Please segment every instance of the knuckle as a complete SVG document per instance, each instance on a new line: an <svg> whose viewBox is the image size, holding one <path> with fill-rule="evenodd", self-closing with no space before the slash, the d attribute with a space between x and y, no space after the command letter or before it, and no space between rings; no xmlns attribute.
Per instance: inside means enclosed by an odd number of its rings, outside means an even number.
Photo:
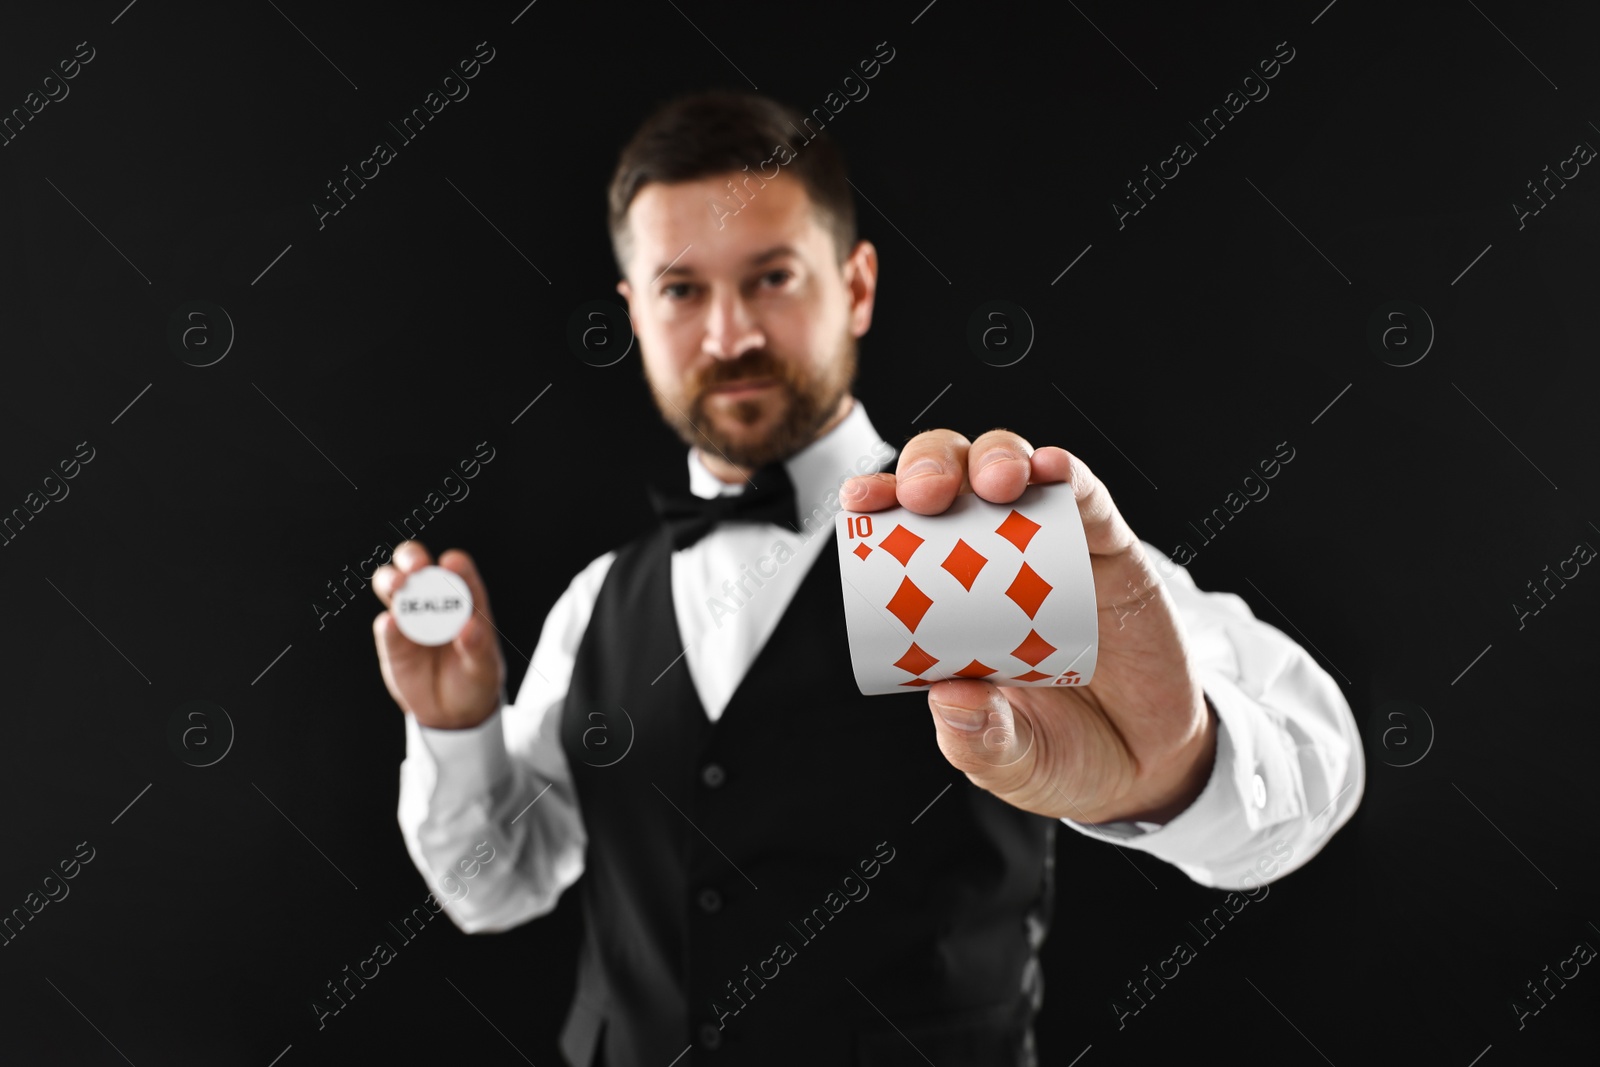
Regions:
<svg viewBox="0 0 1600 1067"><path fill-rule="evenodd" d="M1003 446L1015 448L1020 450L1025 454L1030 453L1034 450L1028 440L1021 435L1004 427L996 427L985 432L977 438L974 447L978 445L991 446Z"/></svg>
<svg viewBox="0 0 1600 1067"><path fill-rule="evenodd" d="M939 428L918 433L908 442L905 451L949 451L970 446L970 441L958 431L946 428Z"/></svg>

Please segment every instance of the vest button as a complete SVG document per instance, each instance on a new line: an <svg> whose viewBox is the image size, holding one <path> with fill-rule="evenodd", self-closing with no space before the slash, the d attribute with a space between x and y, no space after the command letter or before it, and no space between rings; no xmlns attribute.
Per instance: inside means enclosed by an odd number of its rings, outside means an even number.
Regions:
<svg viewBox="0 0 1600 1067"><path fill-rule="evenodd" d="M714 763L708 763L702 770L702 781L708 788L718 788L726 781L726 772L720 764Z"/></svg>
<svg viewBox="0 0 1600 1067"><path fill-rule="evenodd" d="M699 1042L702 1047L709 1050L715 1050L720 1047L722 1039L721 1030L715 1025L709 1022L701 1025L699 1032Z"/></svg>
<svg viewBox="0 0 1600 1067"><path fill-rule="evenodd" d="M722 898L719 892L714 889L708 888L701 890L698 896L698 904L701 910L709 914L719 911L722 905Z"/></svg>

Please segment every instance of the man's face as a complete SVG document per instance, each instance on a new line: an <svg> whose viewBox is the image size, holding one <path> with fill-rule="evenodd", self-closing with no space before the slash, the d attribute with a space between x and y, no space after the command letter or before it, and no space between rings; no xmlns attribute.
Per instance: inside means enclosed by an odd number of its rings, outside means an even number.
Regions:
<svg viewBox="0 0 1600 1067"><path fill-rule="evenodd" d="M629 209L630 260L618 290L627 300L651 393L664 419L685 442L715 460L751 469L785 458L804 446L841 411L855 375L856 339L869 328L876 276L876 250L861 240L841 268L830 233L821 226L800 180L783 172L764 184L738 173L674 184L650 183L639 191ZM744 201L743 208L725 184L731 177Z"/></svg>

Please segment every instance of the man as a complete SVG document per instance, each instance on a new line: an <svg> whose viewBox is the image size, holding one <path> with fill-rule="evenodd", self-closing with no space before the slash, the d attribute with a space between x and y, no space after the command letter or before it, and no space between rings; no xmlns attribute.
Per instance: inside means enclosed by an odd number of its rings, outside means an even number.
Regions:
<svg viewBox="0 0 1600 1067"><path fill-rule="evenodd" d="M671 102L650 118L624 149L610 191L612 240L650 391L663 417L688 445L689 503L654 494L664 524L585 565L551 609L515 703L509 702L486 587L467 553L451 549L438 561L467 581L479 609L453 643L436 649L409 643L385 611L373 623L382 674L406 721L398 822L418 870L447 888L470 872L470 891L446 908L464 932L498 932L548 912L580 875L587 929L561 1047L571 1064L758 1064L1032 1064L1032 1022L1043 993L1036 952L1051 919L1054 829L1058 824L1171 861L1199 883L1252 891L1308 861L1359 804L1365 768L1352 716L1334 681L1281 632L1253 618L1239 597L1199 591L1186 572L1133 534L1098 478L1068 451L998 428L970 440L949 428L914 435L896 457L851 394L858 340L870 327L879 264L872 244L855 238L851 193L837 149L820 135L794 145L805 119L759 95L712 93ZM1004 503L1029 483L1071 482L1091 552L1101 641L1093 683L1082 689L1000 688L980 680L941 681L922 693L862 698L851 674L832 517L840 507L939 514L966 490ZM407 541L372 582L384 605L428 554ZM752 510L693 513L693 499ZM570 476L592 479L579 445ZM487 863L462 858L487 841ZM780 516L797 499L798 529Z"/></svg>

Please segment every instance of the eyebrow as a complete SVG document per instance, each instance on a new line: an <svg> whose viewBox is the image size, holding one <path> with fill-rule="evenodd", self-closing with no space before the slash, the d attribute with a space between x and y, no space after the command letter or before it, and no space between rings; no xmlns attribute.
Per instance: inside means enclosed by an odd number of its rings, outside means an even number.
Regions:
<svg viewBox="0 0 1600 1067"><path fill-rule="evenodd" d="M799 257L799 252L788 244L781 244L768 249L751 257L747 262L751 265L759 265L787 255ZM662 266L657 272L655 276L657 280L666 275L691 275L696 272L690 267L676 265L675 260L674 263Z"/></svg>

